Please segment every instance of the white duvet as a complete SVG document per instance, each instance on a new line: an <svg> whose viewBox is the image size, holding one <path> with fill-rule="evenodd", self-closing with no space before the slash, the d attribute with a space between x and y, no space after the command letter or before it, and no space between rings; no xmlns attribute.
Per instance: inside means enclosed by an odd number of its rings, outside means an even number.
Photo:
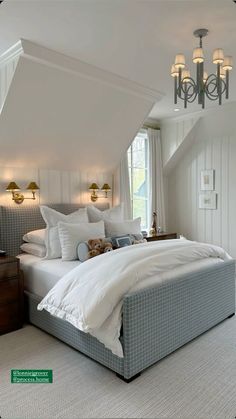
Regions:
<svg viewBox="0 0 236 419"><path fill-rule="evenodd" d="M79 329L94 336L119 357L123 357L123 353L119 338L121 323L122 300L125 294L147 286L153 278L152 285L168 279L175 274L180 274L186 271L186 266L197 265L201 260L217 259L219 262L232 259L221 247L180 239L158 242L144 243L115 250L91 259L81 264L65 275L48 293L38 306L38 310L46 310L53 315L67 321Z"/></svg>

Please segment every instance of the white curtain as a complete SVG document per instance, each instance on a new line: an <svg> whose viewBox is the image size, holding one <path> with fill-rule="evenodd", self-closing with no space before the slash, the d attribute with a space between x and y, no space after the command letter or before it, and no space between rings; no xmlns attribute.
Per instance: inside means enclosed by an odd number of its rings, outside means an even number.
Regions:
<svg viewBox="0 0 236 419"><path fill-rule="evenodd" d="M150 167L150 219L152 224L152 215L153 211L157 211L157 226L160 226L163 231L165 231L166 227L165 213L164 196L163 173L162 158L161 147L160 130L148 128L149 147Z"/></svg>
<svg viewBox="0 0 236 419"><path fill-rule="evenodd" d="M121 161L119 170L120 172L120 202L125 204L124 205L124 218L127 220L132 219L131 199L130 186L129 174L127 153L126 153Z"/></svg>

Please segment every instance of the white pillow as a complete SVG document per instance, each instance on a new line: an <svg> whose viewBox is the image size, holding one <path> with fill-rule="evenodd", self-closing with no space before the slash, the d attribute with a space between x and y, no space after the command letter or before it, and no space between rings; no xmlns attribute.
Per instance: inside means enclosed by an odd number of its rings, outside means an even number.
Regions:
<svg viewBox="0 0 236 419"><path fill-rule="evenodd" d="M124 205L123 203L119 205L103 211L99 210L99 209L92 205L87 206L87 209L89 221L93 223L101 220L116 221L123 221L124 219Z"/></svg>
<svg viewBox="0 0 236 419"><path fill-rule="evenodd" d="M23 241L30 243L40 244L41 245L45 245L45 239L46 229L38 229L40 230L36 230L26 233L23 237Z"/></svg>
<svg viewBox="0 0 236 419"><path fill-rule="evenodd" d="M122 222L119 222L105 221L105 225L106 237L110 237L115 236L129 234L140 234L141 232L141 217L140 217L133 220L126 220Z"/></svg>
<svg viewBox="0 0 236 419"><path fill-rule="evenodd" d="M34 243L25 243L20 246L21 250L22 250L27 253L37 256L41 258L44 258L46 254L46 247L47 246Z"/></svg>
<svg viewBox="0 0 236 419"><path fill-rule="evenodd" d="M66 223L84 223L82 222L88 223L87 209L85 208L80 209L68 215L63 214L57 211L46 206L40 206L41 213L43 218L46 223L47 229L46 227L45 242L47 250L45 258L48 259L61 258L61 248L59 236L58 231L58 222L62 221Z"/></svg>
<svg viewBox="0 0 236 419"><path fill-rule="evenodd" d="M78 258L77 253L77 247L80 242L84 242L90 240L88 239L104 238L105 236L104 221L100 221L96 223L83 223L71 224L60 222L58 223L58 227L61 246L62 256L62 260L74 260Z"/></svg>

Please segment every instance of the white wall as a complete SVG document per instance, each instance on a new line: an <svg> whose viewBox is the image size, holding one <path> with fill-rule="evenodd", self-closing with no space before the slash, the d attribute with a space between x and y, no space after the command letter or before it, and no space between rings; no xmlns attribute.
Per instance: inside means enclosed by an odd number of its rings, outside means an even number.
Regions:
<svg viewBox="0 0 236 419"><path fill-rule="evenodd" d="M101 188L104 183L108 183L112 188L113 176L109 173L92 173L76 171L64 171L41 169L0 167L0 205L16 205L11 198L11 194L5 191L7 184L11 181L15 181L22 189L22 193L28 197L32 196L30 191L25 190L30 181L36 181L40 188L36 195L37 199L35 201L29 200L25 200L22 205L32 204L61 203L79 203L86 204L91 203L90 196L91 192L88 191L89 183L96 182ZM108 199L103 198L104 194L101 190L98 195L103 197L98 199L97 203L109 202L112 206L112 192L108 193Z"/></svg>
<svg viewBox="0 0 236 419"><path fill-rule="evenodd" d="M234 257L236 257L236 144L236 127L235 123L236 105L234 102L233 104L220 107L213 112L206 112L197 126L194 138L192 145L177 164L168 177L168 226L169 230L178 232L191 239L200 241L213 243L224 247ZM198 208L198 197L200 190L200 172L205 169L215 169L215 190L218 195L218 201L217 210L204 210ZM162 136L163 145L166 139Z"/></svg>
<svg viewBox="0 0 236 419"><path fill-rule="evenodd" d="M165 167L171 158L184 140L196 122L200 117L194 115L189 117L181 119L181 118L166 119L161 124L161 137L163 138L162 147L163 166Z"/></svg>

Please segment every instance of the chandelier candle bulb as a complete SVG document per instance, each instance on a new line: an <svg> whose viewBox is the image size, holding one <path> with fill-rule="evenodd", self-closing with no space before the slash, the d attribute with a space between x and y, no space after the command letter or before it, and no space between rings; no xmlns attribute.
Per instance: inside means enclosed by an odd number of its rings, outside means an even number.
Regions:
<svg viewBox="0 0 236 419"><path fill-rule="evenodd" d="M178 73L179 74L177 69L174 63L171 67L171 76L174 77L178 77Z"/></svg>
<svg viewBox="0 0 236 419"><path fill-rule="evenodd" d="M220 75L221 79L225 79L226 75L226 71L221 67L223 66L220 66Z"/></svg>
<svg viewBox="0 0 236 419"><path fill-rule="evenodd" d="M186 69L185 68L182 72L182 82L184 83L188 83L190 80L190 71Z"/></svg>
<svg viewBox="0 0 236 419"><path fill-rule="evenodd" d="M204 70L203 78L203 82L206 83L208 76L207 72L205 71Z"/></svg>

